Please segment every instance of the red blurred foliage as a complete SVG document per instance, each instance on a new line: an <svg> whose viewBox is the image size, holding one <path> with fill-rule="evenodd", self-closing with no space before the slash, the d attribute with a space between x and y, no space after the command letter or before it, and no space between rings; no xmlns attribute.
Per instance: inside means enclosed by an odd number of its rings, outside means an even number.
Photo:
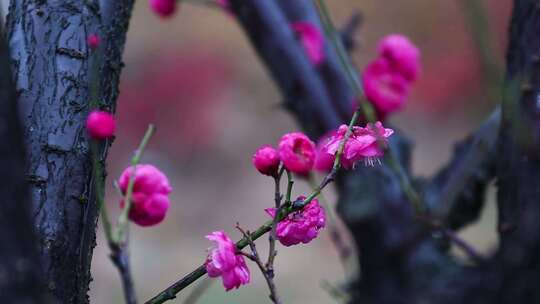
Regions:
<svg viewBox="0 0 540 304"><path fill-rule="evenodd" d="M154 123L158 130L152 141L167 153L175 153L178 157L204 148L211 144L216 133L216 121L219 117L225 99L221 95L233 80L230 74L231 69L223 57L205 50L195 49L188 50L170 51L157 55L147 56L139 66L138 70L127 77L121 83L118 112L119 137L126 136L136 141L142 136L149 123Z"/></svg>
<svg viewBox="0 0 540 304"><path fill-rule="evenodd" d="M432 33L432 39L423 51L422 63L424 68L421 78L414 87L414 103L419 102L418 106L435 114L444 114L449 110L462 108L466 104L472 102L486 102L486 84L480 63L479 54L465 21L464 17L458 15L458 22L438 28L437 33ZM511 10L511 1L490 0L484 2L489 20L491 31L493 54L500 67L504 67L504 55L506 44L507 24ZM456 13L461 14L462 5L456 3L457 8Z"/></svg>
<svg viewBox="0 0 540 304"><path fill-rule="evenodd" d="M476 55L470 48L464 47L459 49L445 51L444 56L432 54L432 56L423 59L423 64L426 68L415 87L416 95L413 102L421 101L421 107L431 112L443 112L455 107L459 107L469 97L479 93L483 89L482 76Z"/></svg>

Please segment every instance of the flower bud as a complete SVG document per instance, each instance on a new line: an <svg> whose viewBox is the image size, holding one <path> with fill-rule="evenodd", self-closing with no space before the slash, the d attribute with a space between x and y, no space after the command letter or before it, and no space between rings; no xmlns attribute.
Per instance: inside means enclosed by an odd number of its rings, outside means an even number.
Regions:
<svg viewBox="0 0 540 304"><path fill-rule="evenodd" d="M264 145L257 150L253 156L252 159L253 164L260 173L265 175L272 176L277 176L280 162L278 151L272 147L268 145Z"/></svg>
<svg viewBox="0 0 540 304"><path fill-rule="evenodd" d="M321 64L325 58L324 47L324 36L316 25L312 23L303 21L299 21L292 24L293 29L297 35L299 40L307 55L311 62L315 65Z"/></svg>
<svg viewBox="0 0 540 304"><path fill-rule="evenodd" d="M387 59L390 63L393 69L397 70L403 77L409 81L413 81L417 79L419 73L421 68L420 63L420 51L407 37L399 34L392 34L383 38L379 44L379 52L380 56Z"/></svg>
<svg viewBox="0 0 540 304"><path fill-rule="evenodd" d="M114 118L112 114L107 112L101 111L92 111L88 117L86 123L86 127L90 136L95 139L99 139L100 140L109 138L113 136L115 131L116 126Z"/></svg>
<svg viewBox="0 0 540 304"><path fill-rule="evenodd" d="M98 48L101 42L101 41L100 37L96 34L93 34L89 36L87 40L88 46L91 48L89 49L95 50Z"/></svg>
<svg viewBox="0 0 540 304"><path fill-rule="evenodd" d="M141 226L151 226L160 223L165 217L170 205L168 195L172 189L166 176L158 169L152 165L142 164L136 166L131 203L131 207L128 216L130 220ZM127 192L130 178L132 178L133 168L131 165L122 173L119 179L119 186L124 196ZM120 204L123 209L125 201L123 199Z"/></svg>
<svg viewBox="0 0 540 304"><path fill-rule="evenodd" d="M294 132L283 135L279 143L278 149L280 158L285 168L294 173L301 175L308 175L312 169L314 164L316 154L315 145L306 135L300 132Z"/></svg>

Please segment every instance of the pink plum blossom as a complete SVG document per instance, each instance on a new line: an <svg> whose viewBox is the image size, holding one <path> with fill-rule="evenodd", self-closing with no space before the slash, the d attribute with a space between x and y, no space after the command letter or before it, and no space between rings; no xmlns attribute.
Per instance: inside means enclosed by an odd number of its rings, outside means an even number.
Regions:
<svg viewBox="0 0 540 304"><path fill-rule="evenodd" d="M307 175L313 167L316 154L315 145L306 135L300 132L295 132L291 133L288 133L282 136L278 146L279 156L285 168L294 173L301 175Z"/></svg>
<svg viewBox="0 0 540 304"><path fill-rule="evenodd" d="M242 285L249 283L250 279L250 273L243 256L238 254L236 247L232 240L222 231L216 231L207 235L206 238L215 243L215 247L210 250L205 265L209 277L216 277L221 276L224 288L228 291L234 288L238 288Z"/></svg>
<svg viewBox="0 0 540 304"><path fill-rule="evenodd" d="M86 127L89 134L92 138L101 140L113 137L116 128L116 124L114 118L112 114L104 111L92 111L89 115L86 122Z"/></svg>
<svg viewBox="0 0 540 304"><path fill-rule="evenodd" d="M326 218L325 211L319 204L318 199L314 199L301 209L303 210L296 211L288 215L286 218L279 222L276 228L276 236L280 243L287 247L301 243L306 244L318 236L319 230L325 227ZM272 218L275 217L275 208L269 208L265 210ZM306 197L302 196L297 198L297 200L304 200Z"/></svg>
<svg viewBox="0 0 540 304"><path fill-rule="evenodd" d="M141 226L151 226L160 223L165 217L170 205L168 195L172 190L167 177L158 169L152 165L146 164L141 164L136 167L131 203L132 203L129 213L129 219ZM129 181L133 173L133 167L131 166L124 170L119 179L119 186L124 196L127 192ZM121 207L124 208L124 200L121 200Z"/></svg>
<svg viewBox="0 0 540 304"><path fill-rule="evenodd" d="M401 74L393 69L389 61L385 58L378 58L368 65L363 72L362 79L366 98L371 101L383 119L388 114L396 111L402 108L404 105L408 96L410 88L410 82Z"/></svg>
<svg viewBox="0 0 540 304"><path fill-rule="evenodd" d="M252 159L253 164L260 173L265 175L272 176L276 176L278 173L278 169L280 164L280 160L278 151L269 145L264 145L257 150L253 156Z"/></svg>
<svg viewBox="0 0 540 304"><path fill-rule="evenodd" d="M317 144L316 151L316 156L314 165L314 169L321 172L328 172L332 169L334 162L335 158L334 154L327 153L326 145L329 140L335 136L337 131L332 131L322 136L319 140Z"/></svg>
<svg viewBox="0 0 540 304"><path fill-rule="evenodd" d="M410 81L416 80L421 69L420 62L420 50L406 37L399 34L392 34L383 38L379 44L379 52L380 56L387 59L392 67L392 69L397 71L405 78Z"/></svg>
<svg viewBox="0 0 540 304"><path fill-rule="evenodd" d="M352 130L352 134L348 139L345 145L341 159L341 164L345 169L349 169L353 168L355 163L362 160L367 164L372 165L378 158L382 157L384 153L383 149L387 144L388 139L394 132L392 129L384 128L381 122L373 124L369 124L364 128L355 126ZM319 148L317 158L322 158L323 160L319 170L326 171L330 170L329 164L335 160L335 156L346 133L348 126L342 124L337 131L327 138L323 138L319 144Z"/></svg>
<svg viewBox="0 0 540 304"><path fill-rule="evenodd" d="M101 42L101 41L100 37L96 34L93 34L89 36L87 40L88 46L91 48L89 49L95 50L98 48Z"/></svg>
<svg viewBox="0 0 540 304"><path fill-rule="evenodd" d="M309 58L311 62L315 65L321 64L323 61L325 56L324 51L324 36L316 25L312 23L305 21L299 21L292 24L292 28L299 38L300 42Z"/></svg>
<svg viewBox="0 0 540 304"><path fill-rule="evenodd" d="M149 5L153 12L154 11L159 16L164 18L172 16L175 13L177 4L175 0L149 0Z"/></svg>

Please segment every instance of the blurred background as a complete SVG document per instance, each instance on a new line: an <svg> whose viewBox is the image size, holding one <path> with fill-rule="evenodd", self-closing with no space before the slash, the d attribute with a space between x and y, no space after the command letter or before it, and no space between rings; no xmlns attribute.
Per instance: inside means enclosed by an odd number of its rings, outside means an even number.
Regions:
<svg viewBox="0 0 540 304"><path fill-rule="evenodd" d="M280 106L280 94L233 18L219 9L195 3L183 3L174 18L163 20L152 14L145 1L137 1L128 36L118 109L119 131L109 156L108 207L115 216L118 212L119 196L111 185L128 163L133 151L149 123L157 125L157 132L145 154L144 161L153 163L167 173L173 186L172 207L164 223L152 228L131 227L131 254L137 292L141 299L147 299L202 263L211 244L203 237L213 230L224 230L237 240L240 236L234 227L237 221L246 229L254 229L268 218L262 210L273 205L273 180L257 173L251 164L251 155L262 144L275 144L283 133L299 129L292 118ZM414 168L416 174L429 176L448 159L453 143L467 134L490 112L498 92L487 85L497 68L486 71L479 58L478 39L472 38L469 17L463 12L469 0L434 1L430 0L327 0L336 24L344 24L355 10L360 10L366 19L357 36L360 44L353 54L354 60L361 69L375 55L376 43L384 35L399 32L409 36L422 49L424 70L405 111L391 118L394 124L405 131L415 141ZM343 269L326 232L322 232L321 236L309 244L287 248L279 247L276 263L276 283L285 303L330 303L335 302L321 286L323 280L337 285L344 281ZM92 303L123 303L123 297L117 271L111 264L100 226L92 269L94 278L90 293ZM485 0L485 4L492 39L487 39L492 66L503 68L508 18L511 10L511 0ZM251 265L253 284L225 293L218 279L200 299L200 303L265 303L268 292L261 274ZM463 236L484 252L496 247L494 193L491 189L487 206L480 223L463 231ZM299 180L293 194L299 195L308 191L308 186ZM266 239L259 241L261 251L266 255ZM183 303L181 298L170 303Z"/></svg>

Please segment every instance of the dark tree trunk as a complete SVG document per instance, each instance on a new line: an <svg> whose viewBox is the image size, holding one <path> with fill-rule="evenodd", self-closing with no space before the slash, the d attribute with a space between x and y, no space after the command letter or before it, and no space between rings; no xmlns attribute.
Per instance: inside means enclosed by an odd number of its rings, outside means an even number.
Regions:
<svg viewBox="0 0 540 304"><path fill-rule="evenodd" d="M502 110L502 122L500 135L497 166L499 219L500 246L498 257L501 273L501 303L540 303L540 291L536 283L540 281L540 97L540 2L533 0L516 0L510 27L509 45L507 56L507 64L506 87Z"/></svg>
<svg viewBox="0 0 540 304"><path fill-rule="evenodd" d="M133 0L103 1L102 5L96 1L78 0L50 0L44 1L20 0L11 2L7 23L12 59L12 64L24 126L23 132L28 150L27 180L30 184L33 202L32 214L38 237L41 260L50 292L62 303L88 303L87 293L91 279L90 267L95 238L97 211L92 184L93 179L89 154L89 144L84 125L89 108L89 83L91 59L86 41L89 34L99 34L105 46L101 48L100 77L102 85L98 96L101 108L114 110L118 89L119 76L122 65L121 58ZM102 159L105 160L107 147L103 147Z"/></svg>
<svg viewBox="0 0 540 304"><path fill-rule="evenodd" d="M1 204L0 209L0 303L41 304L49 303L50 299L45 293L37 250L37 245L30 214L31 203L28 186L25 175L25 153L22 128L19 121L19 115L15 89L11 76L9 50L3 34L3 27L0 23L0 156L0 174L2 181L0 185Z"/></svg>

